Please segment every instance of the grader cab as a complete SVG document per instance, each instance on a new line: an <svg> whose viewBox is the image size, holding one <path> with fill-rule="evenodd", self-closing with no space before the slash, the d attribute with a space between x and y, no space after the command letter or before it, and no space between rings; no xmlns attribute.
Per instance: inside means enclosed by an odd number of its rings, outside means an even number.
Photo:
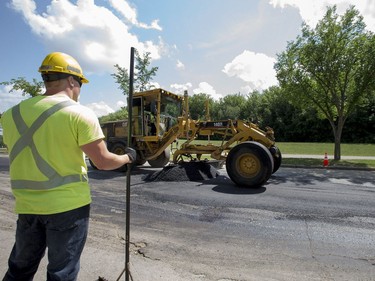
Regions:
<svg viewBox="0 0 375 281"><path fill-rule="evenodd" d="M153 167L163 167L171 161L175 163L186 161L202 161L207 158L225 162L227 172L232 181L240 186L255 187L264 184L275 171L280 167L282 159L281 153L275 144L273 130L267 126L265 131L260 129L257 125L241 120L194 120L190 118L187 92L182 96L160 89L156 89L142 92L134 93L132 103L132 139L127 141L127 121L121 121L109 122L102 124L108 148L112 153L123 154L126 147L130 146L137 150L137 165L143 165L146 161ZM182 144L176 146L171 156L171 146L177 142Z"/></svg>

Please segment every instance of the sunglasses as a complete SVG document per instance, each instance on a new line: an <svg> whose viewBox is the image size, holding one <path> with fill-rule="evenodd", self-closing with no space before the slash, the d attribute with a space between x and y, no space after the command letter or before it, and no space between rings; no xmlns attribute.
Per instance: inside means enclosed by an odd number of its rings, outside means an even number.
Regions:
<svg viewBox="0 0 375 281"><path fill-rule="evenodd" d="M42 74L43 81L46 82L54 81L67 78L67 77L72 76L74 80L76 80L79 84L80 88L82 86L82 82L80 77L74 75L63 73L57 73L51 72L47 74Z"/></svg>
<svg viewBox="0 0 375 281"><path fill-rule="evenodd" d="M79 83L80 89L82 86L82 82L80 78L76 76L72 76L74 80L75 80Z"/></svg>

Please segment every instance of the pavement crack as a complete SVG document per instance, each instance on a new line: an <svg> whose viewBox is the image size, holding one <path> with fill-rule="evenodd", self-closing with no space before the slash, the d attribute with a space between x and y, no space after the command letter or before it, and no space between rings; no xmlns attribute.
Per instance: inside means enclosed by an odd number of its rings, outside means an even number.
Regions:
<svg viewBox="0 0 375 281"><path fill-rule="evenodd" d="M309 243L309 247L312 258L316 261L317 261L317 260L314 253L314 249L312 241L312 240L311 236L310 238L309 227L306 220L304 220L305 224L306 235L308 239Z"/></svg>
<svg viewBox="0 0 375 281"><path fill-rule="evenodd" d="M148 253L148 249L147 248L148 244L145 242L130 242L131 247L133 252L136 254L138 254L145 258L156 261L158 261L161 259L151 257Z"/></svg>
<svg viewBox="0 0 375 281"><path fill-rule="evenodd" d="M156 261L158 261L161 259L153 258L147 254L147 248L148 244L147 243L142 241L140 242L133 242L129 241L130 251L136 254L138 254L145 258ZM120 240L121 243L125 245L126 244L125 237L124 237L118 233L117 235Z"/></svg>
<svg viewBox="0 0 375 281"><path fill-rule="evenodd" d="M330 256L336 257L358 261L369 263L370 265L375 266L375 257L368 257L370 258L362 257L364 258L360 257L355 257L339 255L334 254L330 254Z"/></svg>
<svg viewBox="0 0 375 281"><path fill-rule="evenodd" d="M325 268L324 264L321 264L319 260L317 259L316 254L314 250L313 240L311 237L309 229L309 226L306 220L304 220L305 225L306 235L308 239L309 243L309 247L312 259L315 261L322 270L321 271L324 276L324 280L335 280L330 276L329 272L326 271Z"/></svg>

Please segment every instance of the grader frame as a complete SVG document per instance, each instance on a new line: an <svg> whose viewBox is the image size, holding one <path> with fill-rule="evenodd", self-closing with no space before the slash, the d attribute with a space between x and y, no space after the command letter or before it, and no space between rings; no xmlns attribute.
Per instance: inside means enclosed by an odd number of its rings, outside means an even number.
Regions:
<svg viewBox="0 0 375 281"><path fill-rule="evenodd" d="M209 158L225 162L228 175L237 185L252 187L259 186L265 183L273 173L277 171L281 164L281 153L275 144L274 133L272 129L267 126L265 131L260 129L256 124L241 120L221 120L217 121L205 120L194 120L190 118L187 92L182 96L160 89L155 89L147 91L134 93L132 103L132 114L133 129L131 141L126 140L127 121L119 121L102 124L109 150L118 154L124 153L125 146L131 146L137 150L137 164L142 165L147 161L153 167L162 167L170 162L172 143L184 142L173 151L172 162L177 163L184 161L203 161L202 156L207 154ZM220 139L220 145L214 144L211 139Z"/></svg>

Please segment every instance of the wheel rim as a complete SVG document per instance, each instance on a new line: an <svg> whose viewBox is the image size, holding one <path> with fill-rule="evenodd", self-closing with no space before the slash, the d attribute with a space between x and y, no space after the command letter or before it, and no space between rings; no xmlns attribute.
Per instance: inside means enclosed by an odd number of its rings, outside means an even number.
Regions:
<svg viewBox="0 0 375 281"><path fill-rule="evenodd" d="M237 161L237 169L241 176L247 177L259 173L261 166L259 159L259 158L252 154L247 153L240 156Z"/></svg>
<svg viewBox="0 0 375 281"><path fill-rule="evenodd" d="M122 148L118 147L119 148L115 148L113 151L114 154L121 155L125 154L125 152Z"/></svg>

